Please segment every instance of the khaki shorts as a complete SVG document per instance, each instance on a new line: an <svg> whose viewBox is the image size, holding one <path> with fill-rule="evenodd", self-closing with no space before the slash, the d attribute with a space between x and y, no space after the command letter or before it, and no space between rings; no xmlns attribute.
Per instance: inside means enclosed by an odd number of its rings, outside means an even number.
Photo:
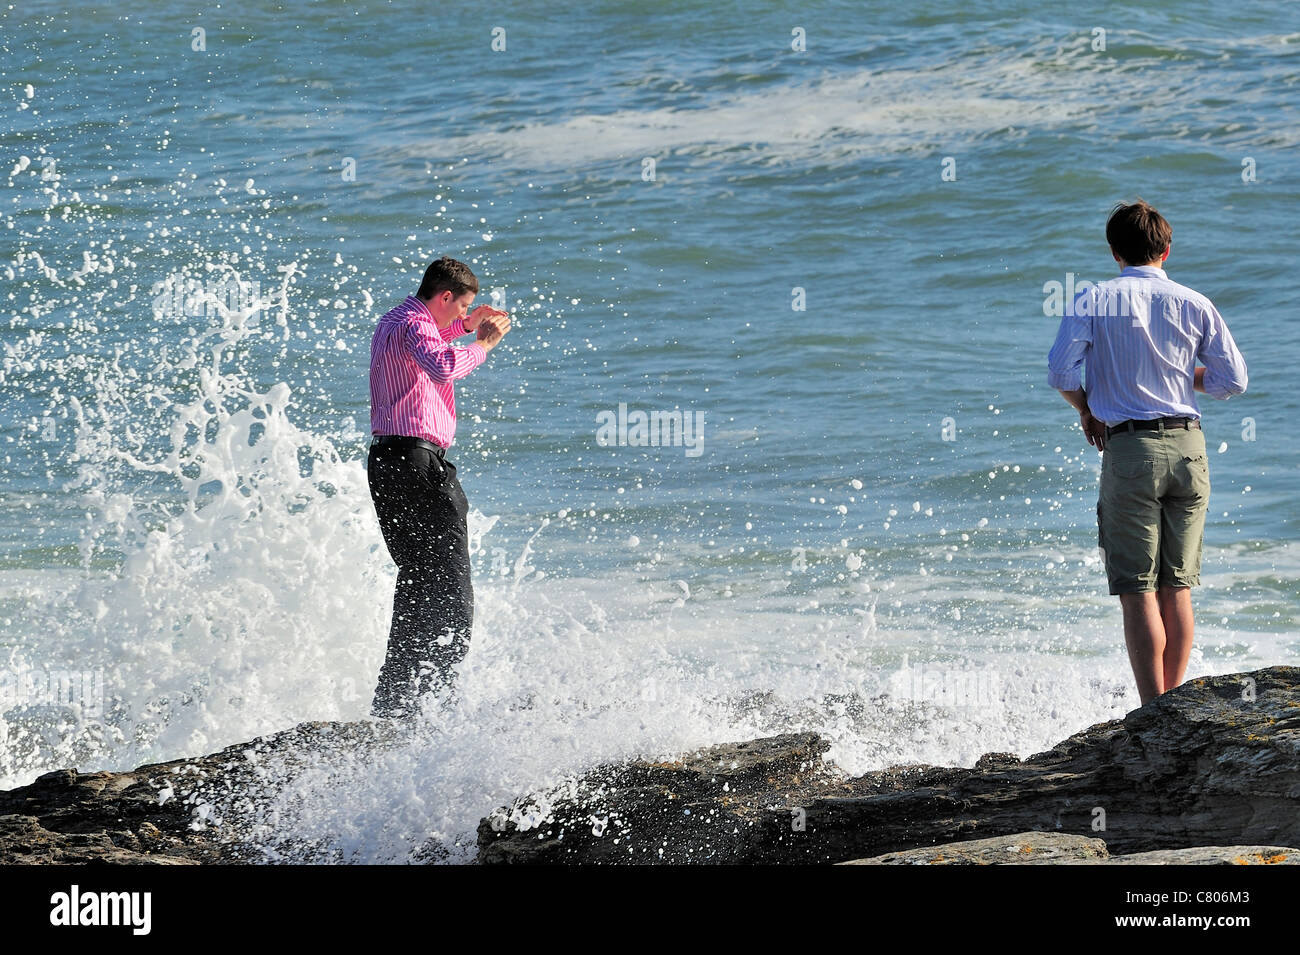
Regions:
<svg viewBox="0 0 1300 955"><path fill-rule="evenodd" d="M1161 428L1152 430L1120 431L1105 440L1097 509L1099 541L1111 594L1150 592L1161 586L1184 587L1199 586L1204 524L1211 492L1204 434L1200 429Z"/></svg>

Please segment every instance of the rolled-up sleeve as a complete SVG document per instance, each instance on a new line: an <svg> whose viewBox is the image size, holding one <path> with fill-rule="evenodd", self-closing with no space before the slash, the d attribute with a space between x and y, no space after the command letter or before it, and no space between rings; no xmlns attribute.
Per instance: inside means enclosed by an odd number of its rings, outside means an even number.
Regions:
<svg viewBox="0 0 1300 955"><path fill-rule="evenodd" d="M1088 349L1092 342L1091 309L1078 307L1077 303L1062 319L1055 342L1049 353L1047 383L1061 391L1073 391L1082 387L1082 376L1081 369Z"/></svg>
<svg viewBox="0 0 1300 955"><path fill-rule="evenodd" d="M428 321L413 320L408 323L406 335L406 345L414 359L432 380L439 382L454 381L465 377L483 362L486 356L486 349L480 344L474 343L466 347L454 347L441 337L436 325Z"/></svg>
<svg viewBox="0 0 1300 955"><path fill-rule="evenodd" d="M1224 399L1246 392L1248 381L1246 364L1225 322L1213 305L1207 305L1202 311L1202 337L1196 358L1207 368L1202 382L1206 393L1215 398Z"/></svg>

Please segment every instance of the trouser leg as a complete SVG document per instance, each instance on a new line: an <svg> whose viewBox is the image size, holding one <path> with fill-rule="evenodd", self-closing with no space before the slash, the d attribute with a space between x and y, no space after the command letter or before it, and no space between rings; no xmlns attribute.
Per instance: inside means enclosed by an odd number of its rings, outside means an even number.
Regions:
<svg viewBox="0 0 1300 955"><path fill-rule="evenodd" d="M376 689L374 709L376 715L399 715L415 706L424 694L454 688L456 666L468 652L473 613L472 594L467 579L448 578L445 568L425 565L399 566L386 659L381 669Z"/></svg>
<svg viewBox="0 0 1300 955"><path fill-rule="evenodd" d="M405 716L415 712L424 693L454 690L455 668L468 651L473 615L473 597L468 549L467 518L468 505L453 465L420 448L391 453L385 448L371 448L370 487L386 545L398 568L387 654L378 680L371 712L377 716Z"/></svg>

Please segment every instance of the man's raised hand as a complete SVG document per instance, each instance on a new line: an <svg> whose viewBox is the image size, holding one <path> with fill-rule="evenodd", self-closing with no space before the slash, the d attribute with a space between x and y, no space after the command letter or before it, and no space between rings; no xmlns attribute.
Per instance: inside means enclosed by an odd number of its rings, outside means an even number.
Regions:
<svg viewBox="0 0 1300 955"><path fill-rule="evenodd" d="M483 314L477 322L476 335L477 342L489 351L509 332L511 325L511 318L507 312L487 306L481 308L490 309L490 314Z"/></svg>
<svg viewBox="0 0 1300 955"><path fill-rule="evenodd" d="M486 305L479 305L471 313L467 315L463 321L466 332L475 332L480 322L486 317L492 315L505 316L507 313L492 306Z"/></svg>

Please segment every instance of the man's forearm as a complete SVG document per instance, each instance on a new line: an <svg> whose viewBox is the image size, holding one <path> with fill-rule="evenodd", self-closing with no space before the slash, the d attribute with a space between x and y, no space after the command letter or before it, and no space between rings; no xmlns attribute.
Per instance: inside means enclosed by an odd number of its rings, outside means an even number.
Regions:
<svg viewBox="0 0 1300 955"><path fill-rule="evenodd" d="M1068 391L1058 389L1067 402L1068 402L1078 411L1082 414L1089 411L1085 391L1081 388Z"/></svg>
<svg viewBox="0 0 1300 955"><path fill-rule="evenodd" d="M1205 366L1195 367L1194 378L1194 390L1204 393L1206 393L1204 385L1204 377L1206 370Z"/></svg>

